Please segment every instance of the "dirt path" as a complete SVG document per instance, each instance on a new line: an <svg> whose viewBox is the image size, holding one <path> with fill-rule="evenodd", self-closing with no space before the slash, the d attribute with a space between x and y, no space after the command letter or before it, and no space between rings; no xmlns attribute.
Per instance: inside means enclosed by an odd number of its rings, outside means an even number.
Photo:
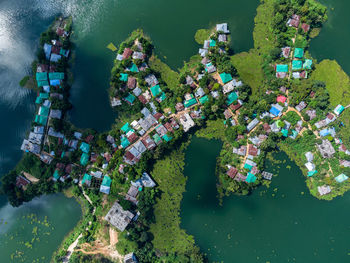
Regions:
<svg viewBox="0 0 350 263"><path fill-rule="evenodd" d="M114 229L111 227L109 228L110 242L110 246L115 247L115 246L118 242L118 232Z"/></svg>
<svg viewBox="0 0 350 263"><path fill-rule="evenodd" d="M82 236L82 234L80 234L74 242L69 246L67 250L67 254L65 258L64 258L62 262L64 263L68 263L72 254L73 254L74 250L78 244L79 241Z"/></svg>
<svg viewBox="0 0 350 263"><path fill-rule="evenodd" d="M99 240L96 240L93 245L87 244L89 243L82 244L82 248L75 250L90 255L95 255L99 254L117 261L118 262L122 262L124 257L118 253L119 252L115 249L115 245L107 244ZM116 236L112 237L115 238Z"/></svg>

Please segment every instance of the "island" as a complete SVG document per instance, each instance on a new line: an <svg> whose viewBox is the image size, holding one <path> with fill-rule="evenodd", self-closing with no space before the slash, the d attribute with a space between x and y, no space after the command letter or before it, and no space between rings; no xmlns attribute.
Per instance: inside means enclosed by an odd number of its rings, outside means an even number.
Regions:
<svg viewBox="0 0 350 263"><path fill-rule="evenodd" d="M174 71L155 54L151 39L140 29L134 30L126 40L118 45L111 43L106 46L115 56L111 74L109 92L111 106L118 112L118 118L108 132L99 133L91 129L79 129L69 122L67 115L72 106L69 101L69 91L74 79L70 70L74 49L69 37L74 34L71 17L57 18L46 32L41 35L37 59L32 65L33 77L25 77L20 85L29 80L37 93L36 103L37 113L21 148L24 152L23 158L14 169L2 178L2 189L13 206L18 206L39 195L60 192L76 198L82 206L83 218L67 237L52 258L54 262L206 262L206 257L195 243L194 237L187 234L180 226L180 205L187 180L183 174L185 150L193 136L222 140L223 146L217 160L216 175L218 179L217 187L219 200L231 194L248 195L258 187L268 186L275 175L264 168L266 159L273 161L272 152L284 151L302 170L311 195L322 200L330 200L343 194L350 189L350 97L350 79L336 61L326 60L319 62L312 58L309 49L310 40L317 36L327 18L327 9L315 0L265 0L258 6L253 35L254 49L236 54L232 51L229 25L222 21L211 28L198 30L194 38L200 46L198 53L190 58L180 70Z"/></svg>

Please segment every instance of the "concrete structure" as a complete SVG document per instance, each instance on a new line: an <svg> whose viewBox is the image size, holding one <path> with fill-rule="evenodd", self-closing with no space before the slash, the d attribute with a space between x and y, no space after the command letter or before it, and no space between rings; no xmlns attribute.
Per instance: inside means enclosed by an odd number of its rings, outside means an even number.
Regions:
<svg viewBox="0 0 350 263"><path fill-rule="evenodd" d="M119 230L122 231L124 231L128 224L130 223L134 216L130 211L126 211L122 208L118 202L115 202L112 207L107 214L104 219Z"/></svg>

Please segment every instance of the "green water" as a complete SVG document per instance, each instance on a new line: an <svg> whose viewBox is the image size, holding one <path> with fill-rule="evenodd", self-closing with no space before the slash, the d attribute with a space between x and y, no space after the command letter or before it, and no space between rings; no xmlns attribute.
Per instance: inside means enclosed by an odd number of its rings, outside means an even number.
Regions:
<svg viewBox="0 0 350 263"><path fill-rule="evenodd" d="M35 199L29 203L23 205L19 208L14 208L9 205L3 206L0 210L0 255L1 253L0 262L49 262L52 254L61 243L64 237L77 223L81 216L81 210L79 204L73 199L68 199L62 194L55 195L45 196Z"/></svg>
<svg viewBox="0 0 350 263"><path fill-rule="evenodd" d="M280 176L273 178L270 188L261 187L250 196L232 196L224 198L222 207L218 205L216 194L215 159L221 148L221 142L194 138L186 152L186 161L185 174L188 179L181 210L182 226L187 232L195 237L195 241L207 255L210 261L242 263L264 262L290 262L325 263L332 262L341 263L350 261L350 211L348 207L350 200L349 193L330 202L320 201L310 195L306 186L300 169L283 153L276 154L275 158L281 161L280 165L268 163L266 169Z"/></svg>

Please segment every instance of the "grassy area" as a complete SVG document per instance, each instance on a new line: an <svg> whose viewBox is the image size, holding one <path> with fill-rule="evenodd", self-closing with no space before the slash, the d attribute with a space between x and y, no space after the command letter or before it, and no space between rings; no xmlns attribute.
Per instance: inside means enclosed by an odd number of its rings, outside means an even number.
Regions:
<svg viewBox="0 0 350 263"><path fill-rule="evenodd" d="M23 87L25 86L30 78L29 76L26 76L22 78L19 83L20 86Z"/></svg>
<svg viewBox="0 0 350 263"><path fill-rule="evenodd" d="M340 121L343 122L344 126L340 130L339 134L347 148L350 149L350 109L346 109L341 115L340 117Z"/></svg>
<svg viewBox="0 0 350 263"><path fill-rule="evenodd" d="M156 163L152 172L152 176L157 182L162 193L155 206L154 209L156 224L152 224L150 230L154 237L153 244L156 249L164 253L174 253L185 254L194 247L194 241L193 237L187 234L184 230L180 228L180 204L182 199L182 195L185 190L186 180L185 176L183 175L184 159L184 154L183 150L174 150L172 153Z"/></svg>
<svg viewBox="0 0 350 263"><path fill-rule="evenodd" d="M259 91L259 87L262 87L264 80L264 74L262 70L262 60L261 55L260 57L254 49L249 52L243 52L235 55L231 57L231 61L236 68L240 76L244 83L248 84L252 89L252 95L258 95Z"/></svg>
<svg viewBox="0 0 350 263"><path fill-rule="evenodd" d="M272 20L274 16L273 9L274 11L273 4L274 0L266 0L261 2L257 9L257 14L254 20L255 24L254 31L253 30L254 47L258 50L259 54L267 54L272 49L276 46L275 39L273 32L272 24Z"/></svg>
<svg viewBox="0 0 350 263"><path fill-rule="evenodd" d="M211 31L207 29L200 29L196 31L195 36L195 41L199 44L203 44L205 40L209 39L209 38Z"/></svg>
<svg viewBox="0 0 350 263"><path fill-rule="evenodd" d="M349 77L342 69L338 63L334 60L327 60L322 61L316 65L316 69L312 73L311 79L314 80L324 81L326 83L326 87L330 95L330 103L332 107L334 107L339 104L346 105L350 104L350 81Z"/></svg>
<svg viewBox="0 0 350 263"><path fill-rule="evenodd" d="M207 121L207 126L204 128L197 131L195 135L198 137L204 138L207 139L219 139L223 141L227 140L226 139L225 136L225 128L223 120L219 119L217 120L211 120Z"/></svg>
<svg viewBox="0 0 350 263"><path fill-rule="evenodd" d="M150 67L161 74L161 78L165 81L170 89L174 91L178 88L179 82L179 74L171 69L168 65L161 61L158 57L154 56L152 56L149 61L149 63Z"/></svg>

